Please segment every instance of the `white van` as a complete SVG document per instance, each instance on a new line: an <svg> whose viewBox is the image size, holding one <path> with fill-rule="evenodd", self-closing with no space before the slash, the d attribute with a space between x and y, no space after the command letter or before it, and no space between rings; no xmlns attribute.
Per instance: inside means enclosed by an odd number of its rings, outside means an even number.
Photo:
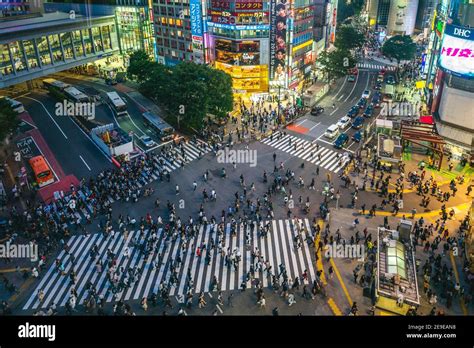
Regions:
<svg viewBox="0 0 474 348"><path fill-rule="evenodd" d="M328 128L324 134L325 137L331 139L332 139L338 136L339 134L339 126L336 124L332 124L332 125L328 127Z"/></svg>

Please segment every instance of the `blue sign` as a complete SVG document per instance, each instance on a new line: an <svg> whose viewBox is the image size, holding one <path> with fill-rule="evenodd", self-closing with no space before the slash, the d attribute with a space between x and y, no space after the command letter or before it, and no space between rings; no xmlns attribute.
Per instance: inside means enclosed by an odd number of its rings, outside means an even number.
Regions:
<svg viewBox="0 0 474 348"><path fill-rule="evenodd" d="M203 21L202 10L201 1L199 0L191 0L190 3L190 11L191 29L192 35L197 36L203 36Z"/></svg>
<svg viewBox="0 0 474 348"><path fill-rule="evenodd" d="M212 27L228 29L235 30L269 30L269 26L268 24L260 25L238 25L224 24L211 22L207 22L207 26Z"/></svg>

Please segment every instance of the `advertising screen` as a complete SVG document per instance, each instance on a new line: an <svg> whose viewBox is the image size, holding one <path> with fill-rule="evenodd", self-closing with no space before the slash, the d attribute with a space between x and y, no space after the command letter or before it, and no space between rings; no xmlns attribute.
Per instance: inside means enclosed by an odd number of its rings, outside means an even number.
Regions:
<svg viewBox="0 0 474 348"><path fill-rule="evenodd" d="M451 73L454 75L467 78L474 78L474 29L461 27L447 24L445 28L443 39L439 55L439 65L443 70Z"/></svg>
<svg viewBox="0 0 474 348"><path fill-rule="evenodd" d="M272 80L285 81L285 74L287 59L287 31L288 7L288 3L284 0L271 0L271 15L270 58L270 79Z"/></svg>

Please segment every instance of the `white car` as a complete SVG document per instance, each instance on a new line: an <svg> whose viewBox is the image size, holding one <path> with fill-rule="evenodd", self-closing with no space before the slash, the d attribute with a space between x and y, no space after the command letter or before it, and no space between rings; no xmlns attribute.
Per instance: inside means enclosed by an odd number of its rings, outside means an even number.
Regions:
<svg viewBox="0 0 474 348"><path fill-rule="evenodd" d="M150 137L145 135L140 138L143 143L146 147L151 147L155 145L155 143Z"/></svg>
<svg viewBox="0 0 474 348"><path fill-rule="evenodd" d="M369 98L370 94L370 91L369 90L365 90L362 95L362 98Z"/></svg>
<svg viewBox="0 0 474 348"><path fill-rule="evenodd" d="M331 124L333 125L329 126L324 134L325 137L331 139L332 139L339 135L339 126L336 124Z"/></svg>
<svg viewBox="0 0 474 348"><path fill-rule="evenodd" d="M351 119L350 117L346 116L344 116L339 120L337 124L340 129L344 129L350 125Z"/></svg>

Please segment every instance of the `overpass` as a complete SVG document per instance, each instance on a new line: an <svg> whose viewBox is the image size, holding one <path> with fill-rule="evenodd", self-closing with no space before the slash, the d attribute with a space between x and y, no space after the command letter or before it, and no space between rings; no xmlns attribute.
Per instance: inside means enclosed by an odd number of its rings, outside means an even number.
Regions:
<svg viewBox="0 0 474 348"><path fill-rule="evenodd" d="M115 16L111 15L105 16L88 16L76 15L71 17L68 13L55 12L21 18L16 17L12 20L0 20L0 88L5 88L23 82L65 70L107 57L119 52L118 36L115 21Z"/></svg>

